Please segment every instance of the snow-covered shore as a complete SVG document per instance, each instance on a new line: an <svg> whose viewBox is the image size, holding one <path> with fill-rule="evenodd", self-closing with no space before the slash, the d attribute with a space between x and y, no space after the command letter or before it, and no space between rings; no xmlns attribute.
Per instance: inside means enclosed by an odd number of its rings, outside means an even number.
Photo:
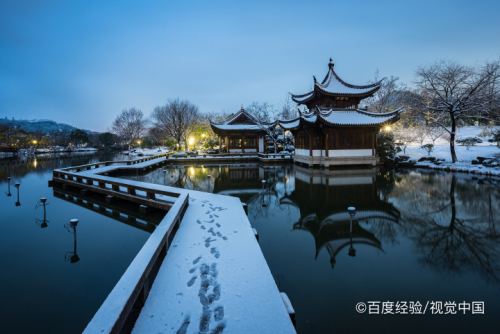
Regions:
<svg viewBox="0 0 500 334"><path fill-rule="evenodd" d="M164 147L157 147L153 148L141 148L133 149L129 151L125 151L124 153L134 157L141 156L152 156L161 154L165 154L169 152L169 149Z"/></svg>
<svg viewBox="0 0 500 334"><path fill-rule="evenodd" d="M500 159L500 148L494 143L488 142L489 136L484 136L484 127L474 126L463 127L458 129L458 139L470 137L479 137L483 142L470 147L463 146L456 144L455 147L458 160L455 164L451 162L451 158L449 142L443 137L436 139L432 151L429 155L426 150L422 148L420 143L410 143L404 152L400 152L398 156L408 156L411 161L415 162L414 167L431 168L441 170L482 174L489 175L500 176L500 167L495 166L493 167L477 164L477 157L496 159ZM429 161L418 161L429 157L433 157L437 159L437 163ZM432 143L430 139L426 139L422 144Z"/></svg>

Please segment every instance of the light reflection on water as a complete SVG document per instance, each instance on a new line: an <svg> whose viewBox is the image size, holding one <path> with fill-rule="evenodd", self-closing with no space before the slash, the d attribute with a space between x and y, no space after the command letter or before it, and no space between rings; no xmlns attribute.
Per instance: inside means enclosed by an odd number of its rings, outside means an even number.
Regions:
<svg viewBox="0 0 500 334"><path fill-rule="evenodd" d="M105 155L54 157L50 156L20 160L16 159L0 160L0 278L0 295L2 299L0 318L2 333L76 333L81 332L149 236L150 226L134 225L138 220L121 219L122 208L102 205L97 198L83 196L79 191L51 189L48 185L53 169L66 166L85 164L93 161L113 159L115 155ZM141 217L140 212L137 218L156 223L160 217ZM42 196L47 199L45 214L41 200ZM70 224L70 218L79 218L78 224ZM134 212L128 212L132 217Z"/></svg>
<svg viewBox="0 0 500 334"><path fill-rule="evenodd" d="M260 244L280 290L287 292L297 312L297 325L299 333L432 332L489 332L498 324L497 317L500 312L500 193L498 180L459 174L438 173L427 171L381 171L377 170L335 171L309 170L295 166L267 167L249 164L164 167L144 175L127 176L133 179L235 196L248 204L248 215L252 224L259 232ZM380 316L355 314L355 302L368 300L397 301L486 301L486 315ZM352 205L358 209L351 223L346 208Z"/></svg>

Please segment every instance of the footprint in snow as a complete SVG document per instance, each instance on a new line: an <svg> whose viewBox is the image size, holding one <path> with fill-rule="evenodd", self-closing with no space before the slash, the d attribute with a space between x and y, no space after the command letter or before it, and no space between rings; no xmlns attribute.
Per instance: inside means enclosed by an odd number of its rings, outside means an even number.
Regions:
<svg viewBox="0 0 500 334"><path fill-rule="evenodd" d="M194 259L192 263L195 264L196 264L200 261L201 257L202 256L198 256L195 260Z"/></svg>
<svg viewBox="0 0 500 334"><path fill-rule="evenodd" d="M177 331L176 334L186 334L187 332L188 327L190 323L190 317L188 316L186 316L183 322Z"/></svg>
<svg viewBox="0 0 500 334"><path fill-rule="evenodd" d="M224 310L223 306L217 306L214 311L214 319L217 321L221 321L224 317Z"/></svg>
<svg viewBox="0 0 500 334"><path fill-rule="evenodd" d="M190 287L195 283L197 276L193 276L187 283L187 286Z"/></svg>

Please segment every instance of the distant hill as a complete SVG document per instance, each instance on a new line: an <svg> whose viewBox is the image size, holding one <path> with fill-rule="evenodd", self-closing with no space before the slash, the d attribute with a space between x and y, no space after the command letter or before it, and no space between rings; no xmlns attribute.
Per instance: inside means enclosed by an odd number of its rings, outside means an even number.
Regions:
<svg viewBox="0 0 500 334"><path fill-rule="evenodd" d="M0 118L0 124L18 128L23 130L27 132L37 132L46 134L51 133L61 133L70 132L78 128L62 123L58 123L54 121L50 120L20 120L4 118ZM89 133L93 133L91 131L83 130Z"/></svg>

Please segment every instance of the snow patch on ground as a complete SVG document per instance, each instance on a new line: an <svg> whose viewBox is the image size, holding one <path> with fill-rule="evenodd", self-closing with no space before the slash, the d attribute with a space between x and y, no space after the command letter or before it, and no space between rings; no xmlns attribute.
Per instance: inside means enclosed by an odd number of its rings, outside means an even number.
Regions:
<svg viewBox="0 0 500 334"><path fill-rule="evenodd" d="M455 144L456 153L458 159L458 163L451 163L451 158L449 142L443 137L439 138L435 141L433 151L429 154L423 149L419 143L410 143L406 149L405 153L402 152L398 155L404 155L409 156L411 160L417 161L421 158L430 156L445 160L440 165L436 165L427 161L417 162L415 166L420 167L461 172L466 172L499 176L500 174L500 168L496 167L487 167L479 165L472 165L471 161L479 157L491 158L500 157L500 148L494 143L488 142L489 136L483 136L485 128L477 126L466 126L458 129L457 134L458 139L470 137L478 137L483 140L483 143L478 144L467 149L467 147ZM430 139L426 139L423 144L431 143Z"/></svg>

